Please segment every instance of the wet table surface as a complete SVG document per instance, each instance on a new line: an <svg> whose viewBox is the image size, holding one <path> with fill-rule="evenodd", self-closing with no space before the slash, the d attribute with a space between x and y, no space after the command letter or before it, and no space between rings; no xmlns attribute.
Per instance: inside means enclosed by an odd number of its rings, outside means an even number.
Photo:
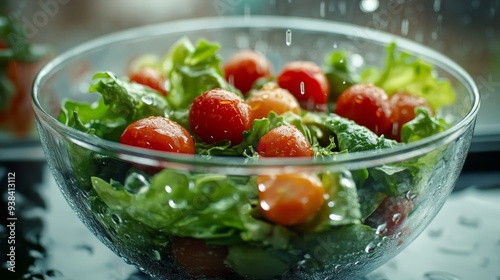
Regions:
<svg viewBox="0 0 500 280"><path fill-rule="evenodd" d="M0 279L55 279L94 280L98 279L133 280L151 280L147 276L141 273L133 266L127 264L108 249L80 222L64 199L50 173L49 169L44 161L0 161L0 172L2 195L1 211L0 246L2 266L0 273ZM438 215L421 235L401 253L382 267L366 276L365 280L399 279L420 280L500 279L500 171L476 172L463 172L454 191ZM9 237L7 202L8 196L6 192L8 181L8 175L15 171L16 223L15 233L16 251L16 273L8 271Z"/></svg>

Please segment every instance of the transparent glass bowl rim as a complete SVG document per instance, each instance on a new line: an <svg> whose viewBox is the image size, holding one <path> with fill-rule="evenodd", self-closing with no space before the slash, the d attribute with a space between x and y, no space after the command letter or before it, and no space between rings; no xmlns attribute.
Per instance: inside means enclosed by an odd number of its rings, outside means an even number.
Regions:
<svg viewBox="0 0 500 280"><path fill-rule="evenodd" d="M264 170L267 172L288 170L288 172L338 170L367 168L418 157L454 140L464 133L475 120L480 104L478 89L474 81L462 67L444 55L420 44L399 36L357 25L317 19L279 16L223 16L180 20L138 27L103 36L77 46L59 55L44 66L38 74L33 84L32 99L33 105L38 121L43 123L59 134L66 136L71 141L92 151L143 164L160 165L167 163L172 167L192 169L203 171L229 172L235 174L247 174ZM152 37L184 32L236 28L264 28L283 29L284 38L287 30L294 30L340 34L350 38L356 38L383 44L396 43L399 48L411 51L418 51L417 55L423 56L426 60L430 60L446 71L453 74L464 86L472 99L472 105L466 116L447 130L427 138L393 148L350 153L340 153L332 157L309 159L294 158L278 159L270 159L254 161L246 158L194 156L154 151L124 145L92 136L67 126L50 115L42 105L39 98L43 83L55 73L66 61L99 47L134 39L145 36Z"/></svg>

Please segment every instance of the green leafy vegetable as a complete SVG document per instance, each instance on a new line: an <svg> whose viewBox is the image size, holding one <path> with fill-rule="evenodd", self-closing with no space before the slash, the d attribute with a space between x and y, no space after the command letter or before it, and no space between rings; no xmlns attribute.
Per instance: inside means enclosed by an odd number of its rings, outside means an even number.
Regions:
<svg viewBox="0 0 500 280"><path fill-rule="evenodd" d="M326 57L324 68L324 72L327 78L329 83L330 95L330 100L333 104L337 100L341 93L349 87L357 83L358 83L359 77L349 69L348 65L348 61L349 61L347 52L343 51L333 51Z"/></svg>
<svg viewBox="0 0 500 280"><path fill-rule="evenodd" d="M407 143L417 141L433 135L443 131L450 127L450 125L447 121L442 118L438 116L431 116L429 111L424 108L416 108L416 117L402 127L401 136L402 141Z"/></svg>
<svg viewBox="0 0 500 280"><path fill-rule="evenodd" d="M236 92L236 91L223 77L220 66L220 59L218 55L219 45L205 40L199 40L195 46L186 38L182 38L173 45L162 63L163 71L168 74L168 78L170 87L167 97L168 102L175 111L186 110L197 96L206 91L215 88L221 88Z"/></svg>
<svg viewBox="0 0 500 280"><path fill-rule="evenodd" d="M412 54L405 52L397 52L395 42L387 46L387 56L385 66L383 69L372 67L366 68L361 74L361 82L368 83L372 83L384 89L390 95L402 91L422 97L426 99L434 110L446 105L451 104L455 98L455 93L449 81L444 79L439 79L436 74L432 65L417 58Z"/></svg>
<svg viewBox="0 0 500 280"><path fill-rule="evenodd" d="M331 130L336 136L340 151L349 152L372 150L395 147L399 145L396 141L387 139L382 136L378 136L367 128L356 124L352 121L333 114L330 114L325 120L325 126Z"/></svg>

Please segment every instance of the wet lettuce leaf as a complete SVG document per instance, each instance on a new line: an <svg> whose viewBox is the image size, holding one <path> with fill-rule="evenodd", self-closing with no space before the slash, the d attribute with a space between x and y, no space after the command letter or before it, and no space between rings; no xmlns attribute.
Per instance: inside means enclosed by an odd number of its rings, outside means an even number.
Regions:
<svg viewBox="0 0 500 280"><path fill-rule="evenodd" d="M428 137L443 131L450 127L452 125L442 118L438 116L432 116L428 110L424 108L415 108L416 116L414 119L403 125L401 132L401 137L402 141L407 143L417 141Z"/></svg>
<svg viewBox="0 0 500 280"><path fill-rule="evenodd" d="M372 83L384 89L390 95L400 91L405 92L425 98L434 110L436 110L443 106L451 104L455 99L455 93L452 86L448 80L437 77L434 66L422 60L407 52L397 51L397 47L395 43L390 43L387 48L386 62L383 68L373 67L366 68L360 75L360 82L367 83Z"/></svg>
<svg viewBox="0 0 500 280"><path fill-rule="evenodd" d="M90 86L89 92L98 93L102 95L93 103L87 103L68 100L64 100L58 119L62 122L67 125L88 133L91 132L95 135L101 138L114 141L119 141L119 137L125 129L127 125L139 119L151 116L167 116L169 113L169 108L165 98L155 91L145 86L117 78L112 72L97 72L93 77L95 83ZM82 124L85 127L77 126L78 123Z"/></svg>
<svg viewBox="0 0 500 280"><path fill-rule="evenodd" d="M162 62L162 69L168 75L169 86L167 98L168 102L174 111L185 111L197 96L206 91L215 88L222 88L237 93L237 90L224 79L220 65L221 61L218 52L220 47L218 44L201 39L194 45L188 38L184 37L178 41L172 46Z"/></svg>
<svg viewBox="0 0 500 280"><path fill-rule="evenodd" d="M330 93L329 97L329 101L334 105L334 104L342 92L351 86L358 83L359 79L358 75L349 68L349 59L347 51L333 51L327 55L323 68L325 74L328 80Z"/></svg>
<svg viewBox="0 0 500 280"><path fill-rule="evenodd" d="M401 145L396 141L387 139L383 136L378 136L366 127L358 125L352 121L334 114L331 114L325 118L324 125L336 135L338 146L341 152L354 152L370 150L374 150L387 148L391 148Z"/></svg>

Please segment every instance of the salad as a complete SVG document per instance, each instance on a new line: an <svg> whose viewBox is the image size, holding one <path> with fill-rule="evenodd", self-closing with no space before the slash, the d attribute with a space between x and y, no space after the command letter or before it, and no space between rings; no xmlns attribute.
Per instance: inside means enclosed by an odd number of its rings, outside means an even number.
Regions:
<svg viewBox="0 0 500 280"><path fill-rule="evenodd" d="M341 154L393 148L431 136L452 125L439 116L439 109L453 102L455 94L449 82L436 76L431 65L407 53L398 51L395 44L388 45L385 67L367 67L358 74L351 70L347 51L333 50L320 65L311 61L290 61L277 68L261 53L251 50L241 51L224 60L219 53L221 45L201 38L195 43L184 37L170 47L164 56L145 54L132 62L123 76L104 71L95 73L89 92L97 97L93 104L64 99L58 119L63 123L95 137L139 148L203 158L236 157L252 162L280 158L286 163L290 158L315 161ZM112 241L162 263L168 269L196 277L218 277L268 279L288 273L305 273L342 268L359 252L366 255L381 254L372 249L410 229L402 229L400 224L418 208L418 195L425 193L434 163L439 159L439 150L415 159L389 165L342 172L264 174L252 176L207 173L125 161L91 151L67 142L73 168L95 216Z"/></svg>
<svg viewBox="0 0 500 280"><path fill-rule="evenodd" d="M32 83L37 72L43 65L51 52L48 47L30 43L21 24L7 17L0 17L0 135L2 132L10 138L13 136L18 139L24 139L32 135L34 131L34 114L32 109L30 96Z"/></svg>

